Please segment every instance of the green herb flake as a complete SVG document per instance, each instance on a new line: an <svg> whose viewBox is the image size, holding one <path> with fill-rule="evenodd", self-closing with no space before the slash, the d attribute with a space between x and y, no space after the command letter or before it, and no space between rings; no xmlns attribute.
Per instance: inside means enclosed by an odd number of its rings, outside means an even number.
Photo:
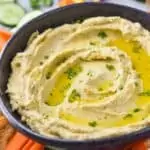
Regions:
<svg viewBox="0 0 150 150"><path fill-rule="evenodd" d="M75 101L80 100L80 95L77 91L76 89L73 89L71 94L69 98L69 102L71 102L71 103Z"/></svg>
<svg viewBox="0 0 150 150"><path fill-rule="evenodd" d="M141 74L139 72L137 75L137 78L141 78Z"/></svg>
<svg viewBox="0 0 150 150"><path fill-rule="evenodd" d="M137 112L141 111L141 109L140 108L136 108L132 111L136 113Z"/></svg>
<svg viewBox="0 0 150 150"><path fill-rule="evenodd" d="M97 122L96 121L92 121L87 124L92 127L96 127L97 126Z"/></svg>
<svg viewBox="0 0 150 150"><path fill-rule="evenodd" d="M18 61L15 65L17 68L21 67L21 65Z"/></svg>
<svg viewBox="0 0 150 150"><path fill-rule="evenodd" d="M70 68L65 72L63 73L67 74L68 79L70 79L70 80L74 78L74 77L78 75L78 72L79 74L82 70L82 69L79 65L78 67Z"/></svg>
<svg viewBox="0 0 150 150"><path fill-rule="evenodd" d="M141 45L140 44L136 42L132 50L134 53L140 53L141 47Z"/></svg>
<svg viewBox="0 0 150 150"><path fill-rule="evenodd" d="M52 92L51 94L50 92L50 96L53 96Z"/></svg>
<svg viewBox="0 0 150 150"><path fill-rule="evenodd" d="M112 61L113 59L111 57L107 56L106 59L108 61Z"/></svg>
<svg viewBox="0 0 150 150"><path fill-rule="evenodd" d="M106 64L106 68L111 71L115 69L115 67L114 66L110 64Z"/></svg>
<svg viewBox="0 0 150 150"><path fill-rule="evenodd" d="M65 57L63 58L62 58L56 62L57 67L59 65L60 65L66 61L68 59Z"/></svg>
<svg viewBox="0 0 150 150"><path fill-rule="evenodd" d="M90 42L90 46L91 44L92 46L97 44L93 42Z"/></svg>
<svg viewBox="0 0 150 150"><path fill-rule="evenodd" d="M50 56L46 55L45 54L44 59L48 59L49 57Z"/></svg>
<svg viewBox="0 0 150 150"><path fill-rule="evenodd" d="M46 77L46 79L49 79L51 75L51 72L47 72Z"/></svg>
<svg viewBox="0 0 150 150"><path fill-rule="evenodd" d="M123 54L119 54L119 57L124 58L126 56Z"/></svg>
<svg viewBox="0 0 150 150"><path fill-rule="evenodd" d="M136 68L135 65L132 65L132 67L135 71Z"/></svg>
<svg viewBox="0 0 150 150"><path fill-rule="evenodd" d="M145 91L139 94L141 96L150 96L150 90L146 90L148 91Z"/></svg>
<svg viewBox="0 0 150 150"><path fill-rule="evenodd" d="M69 80L70 79L71 79L77 75L77 73L74 69L73 71L73 68L69 68L65 73L67 74Z"/></svg>
<svg viewBox="0 0 150 150"><path fill-rule="evenodd" d="M93 74L90 70L87 74L88 76L92 77L93 75Z"/></svg>
<svg viewBox="0 0 150 150"><path fill-rule="evenodd" d="M98 88L98 91L103 91L103 88Z"/></svg>
<svg viewBox="0 0 150 150"><path fill-rule="evenodd" d="M41 60L40 65L43 65L43 62Z"/></svg>
<svg viewBox="0 0 150 150"><path fill-rule="evenodd" d="M119 90L122 90L123 89L123 85L120 85Z"/></svg>
<svg viewBox="0 0 150 150"><path fill-rule="evenodd" d="M138 86L138 82L136 82L134 83L137 88Z"/></svg>
<svg viewBox="0 0 150 150"><path fill-rule="evenodd" d="M104 38L103 39L107 37L107 34L103 31L102 31L98 33L98 37Z"/></svg>
<svg viewBox="0 0 150 150"><path fill-rule="evenodd" d="M69 88L71 85L71 83L69 83L65 85L64 88L65 90Z"/></svg>
<svg viewBox="0 0 150 150"><path fill-rule="evenodd" d="M60 92L62 93L66 91L71 85L71 83L69 83L65 85L61 88Z"/></svg>
<svg viewBox="0 0 150 150"><path fill-rule="evenodd" d="M124 118L125 119L133 117L133 115L129 113L130 114L125 115Z"/></svg>
<svg viewBox="0 0 150 150"><path fill-rule="evenodd" d="M140 53L140 50L136 48L133 48L133 52L136 53Z"/></svg>

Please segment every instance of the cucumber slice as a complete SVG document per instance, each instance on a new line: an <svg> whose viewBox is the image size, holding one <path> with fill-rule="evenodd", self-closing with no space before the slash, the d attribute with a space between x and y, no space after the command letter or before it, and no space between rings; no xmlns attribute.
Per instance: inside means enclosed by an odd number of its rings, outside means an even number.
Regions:
<svg viewBox="0 0 150 150"><path fill-rule="evenodd" d="M0 0L0 3L13 2L15 2L15 0Z"/></svg>
<svg viewBox="0 0 150 150"><path fill-rule="evenodd" d="M24 15L25 13L23 8L16 4L12 3L3 3L5 4L1 4L0 7L0 23L7 26L16 26L21 19Z"/></svg>
<svg viewBox="0 0 150 150"><path fill-rule="evenodd" d="M17 31L20 27L34 18L42 14L42 11L38 10L34 10L36 11L32 11L26 14L20 21L16 27L11 30L12 33L13 31L13 33Z"/></svg>
<svg viewBox="0 0 150 150"><path fill-rule="evenodd" d="M32 11L26 14L20 21L17 27L20 27L34 18L42 14L42 11L38 10L34 10L36 11Z"/></svg>

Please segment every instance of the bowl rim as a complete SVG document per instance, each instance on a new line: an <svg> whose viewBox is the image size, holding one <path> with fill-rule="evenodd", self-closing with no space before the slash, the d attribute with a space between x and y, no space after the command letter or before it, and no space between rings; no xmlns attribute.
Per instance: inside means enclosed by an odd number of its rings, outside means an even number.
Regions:
<svg viewBox="0 0 150 150"><path fill-rule="evenodd" d="M0 92L0 108L2 112L6 117L9 121L12 126L25 135L30 137L36 140L45 144L50 144L60 146L64 146L66 143L69 147L69 145L91 144L95 145L96 144L106 145L110 143L112 144L117 142L117 144L119 140L120 142L125 139L128 141L132 140L130 139L135 139L139 137L141 138L150 137L150 127L145 127L137 131L121 135L110 136L101 138L91 139L81 140L69 139L65 139L55 138L44 136L39 133L35 132L31 129L27 127L20 121L19 121L14 117L12 115L7 109L7 108L3 102L2 100L1 91ZM128 6L124 6L119 4L107 3L90 2L86 2L84 3L78 4L74 4L50 10L39 16L35 18L29 22L25 24L20 28L18 32L16 32L8 42L2 52L0 60L0 69L1 67L1 60L3 59L3 55L5 55L5 48L6 50L8 46L9 48L10 43L12 43L14 38L25 28L31 25L32 23L38 21L36 20L41 20L45 18L46 16L51 14L55 14L55 12L59 12L63 10L75 8L73 7L80 7L88 5L99 5L114 6L122 8L131 9L147 15L147 13L143 11L139 10L135 8L132 8Z"/></svg>

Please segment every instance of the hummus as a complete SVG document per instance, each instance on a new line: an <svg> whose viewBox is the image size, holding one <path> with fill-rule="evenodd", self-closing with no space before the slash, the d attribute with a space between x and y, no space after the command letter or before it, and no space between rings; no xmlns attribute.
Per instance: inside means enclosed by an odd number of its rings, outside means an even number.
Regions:
<svg viewBox="0 0 150 150"><path fill-rule="evenodd" d="M134 23L119 17L97 17L87 19L81 23L66 24L53 29L49 29L33 38L29 40L27 47L24 52L17 53L16 57L11 61L12 72L9 79L7 92L8 92L13 110L17 110L25 122L35 131L45 136L80 140L84 139L99 138L111 136L115 136L125 134L139 130L150 125L150 38L150 33L138 23Z"/></svg>

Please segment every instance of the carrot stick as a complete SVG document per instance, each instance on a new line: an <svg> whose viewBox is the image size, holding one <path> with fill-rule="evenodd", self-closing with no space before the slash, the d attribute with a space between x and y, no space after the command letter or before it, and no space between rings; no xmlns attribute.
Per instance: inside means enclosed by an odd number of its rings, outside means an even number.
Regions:
<svg viewBox="0 0 150 150"><path fill-rule="evenodd" d="M147 149L146 145L144 141L140 141L138 142L134 144L133 143L132 150L147 150Z"/></svg>
<svg viewBox="0 0 150 150"><path fill-rule="evenodd" d="M59 2L59 6L63 6L68 5L73 3L73 0L60 0Z"/></svg>
<svg viewBox="0 0 150 150"><path fill-rule="evenodd" d="M3 46L4 46L11 36L11 33L2 29L0 29L0 48L1 50Z"/></svg>
<svg viewBox="0 0 150 150"><path fill-rule="evenodd" d="M146 141L141 140L143 141L139 141L132 144L126 147L124 150L132 150L130 149L135 150L148 150L146 145L145 142Z"/></svg>
<svg viewBox="0 0 150 150"><path fill-rule="evenodd" d="M0 30L0 36L4 38L6 40L7 40L11 37L11 33L8 31L1 29Z"/></svg>
<svg viewBox="0 0 150 150"><path fill-rule="evenodd" d="M33 146L35 142L34 141L30 139L24 146L22 149L23 150L29 150L32 146L32 144Z"/></svg>
<svg viewBox="0 0 150 150"><path fill-rule="evenodd" d="M31 147L29 150L44 150L44 145L40 144L35 142Z"/></svg>
<svg viewBox="0 0 150 150"><path fill-rule="evenodd" d="M18 132L16 132L16 134L12 137L7 145L5 150L21 150L24 145L29 141L29 138L25 137L25 136Z"/></svg>
<svg viewBox="0 0 150 150"><path fill-rule="evenodd" d="M5 44L6 44L7 40L4 40L4 39L0 37L0 51L2 49Z"/></svg>

